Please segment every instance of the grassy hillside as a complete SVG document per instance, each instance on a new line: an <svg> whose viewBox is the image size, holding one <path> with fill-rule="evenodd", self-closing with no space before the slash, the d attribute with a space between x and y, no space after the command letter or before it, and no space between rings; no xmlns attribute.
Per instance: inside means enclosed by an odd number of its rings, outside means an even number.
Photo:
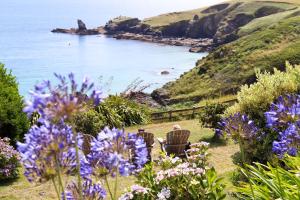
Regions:
<svg viewBox="0 0 300 200"><path fill-rule="evenodd" d="M236 92L241 84L250 83L255 82L255 69L266 70L270 71L275 67L284 70L285 61L289 61L293 64L300 64L300 15L298 8L292 10L265 17L254 20L240 29L239 33L242 37L235 41L219 47L205 58L198 61L196 67L183 75L176 81L167 84L159 91L164 91L164 94L170 98L171 102L177 102L183 100L199 100L203 98L222 95Z"/></svg>
<svg viewBox="0 0 300 200"><path fill-rule="evenodd" d="M244 13L252 14L259 8L265 6L272 6L284 9L291 9L296 6L292 4L299 4L300 6L299 0L257 0L259 1L251 0L235 0L231 1L223 1L225 2L214 6L202 8L186 11L180 12L176 12L164 14L157 16L144 19L144 23L149 25L154 28L161 28L180 21L186 20L190 20L195 16L193 15L198 15L200 18L222 10L226 8L232 7L235 3L241 3L241 5L236 9L229 13L228 18L232 18L235 14L246 12Z"/></svg>

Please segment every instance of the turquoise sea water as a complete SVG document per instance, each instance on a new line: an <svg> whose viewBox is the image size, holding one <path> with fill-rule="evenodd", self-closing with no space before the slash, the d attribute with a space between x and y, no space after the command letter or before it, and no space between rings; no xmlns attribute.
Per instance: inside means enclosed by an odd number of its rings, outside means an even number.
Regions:
<svg viewBox="0 0 300 200"><path fill-rule="evenodd" d="M5 64L18 79L21 94L26 96L35 83L44 79L53 79L53 72L64 74L74 72L79 80L86 74L100 84L99 78L103 77L101 82L110 82L105 89L112 93L123 91L130 82L139 77L147 83L154 84L151 89L158 87L167 82L176 79L179 75L193 67L198 59L206 54L189 53L187 48L161 45L135 41L116 40L102 36L81 36L58 34L54 34L49 31L57 27L76 27L76 19L79 18L86 22L88 27L95 27L103 24L111 18L119 15L136 16L142 18L166 12L195 8L218 2L220 0L213 0L209 2L194 0L154 0L150 1L144 0L113 0L107 1L97 0L0 0L0 62ZM159 75L162 70L169 70L171 75L163 76Z"/></svg>

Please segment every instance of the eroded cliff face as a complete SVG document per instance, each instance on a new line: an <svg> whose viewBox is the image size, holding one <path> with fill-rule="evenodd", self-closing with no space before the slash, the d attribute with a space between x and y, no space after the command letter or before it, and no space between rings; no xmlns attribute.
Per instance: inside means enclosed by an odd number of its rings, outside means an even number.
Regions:
<svg viewBox="0 0 300 200"><path fill-rule="evenodd" d="M173 22L166 25L158 26L153 27L136 18L124 17L118 17L108 22L104 28L108 34L117 34L126 32L133 33L165 37L182 38L191 38L195 39L204 38L208 38L213 39L215 46L230 42L238 38L237 31L238 33L239 28L247 24L254 19L285 11L287 8L285 9L260 2L262 6L254 6L251 11L247 11L247 6L253 7L253 2L250 4L242 1L235 3L224 3L212 6L205 9L196 14L190 19L186 19Z"/></svg>

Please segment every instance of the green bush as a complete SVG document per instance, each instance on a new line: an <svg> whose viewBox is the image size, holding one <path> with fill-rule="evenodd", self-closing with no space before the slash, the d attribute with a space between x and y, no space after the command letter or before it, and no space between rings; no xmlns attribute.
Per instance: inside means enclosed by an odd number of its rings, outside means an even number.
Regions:
<svg viewBox="0 0 300 200"><path fill-rule="evenodd" d="M0 137L6 137L10 138L12 143L15 144L18 140L22 139L24 134L28 131L29 126L29 122L27 116L22 112L23 106L23 101L21 96L19 95L18 86L16 79L11 73L7 71L3 64L0 64Z"/></svg>
<svg viewBox="0 0 300 200"><path fill-rule="evenodd" d="M279 166L274 167L270 164L265 165L258 163L255 164L255 166L248 165L245 169L242 169L243 174L248 178L249 182L247 183L244 182L240 183L241 186L237 188L237 196L241 199L248 199L263 200L278 199L291 200L300 199L300 176L299 178L300 170L300 156L296 157L286 157L284 161L286 168L283 168Z"/></svg>
<svg viewBox="0 0 300 200"><path fill-rule="evenodd" d="M102 115L101 115L93 109L92 109L87 112L83 113L81 113L75 116L74 120L76 127L76 131L86 134L91 134L92 136L96 136L102 128L104 128L105 125L104 120Z"/></svg>
<svg viewBox="0 0 300 200"><path fill-rule="evenodd" d="M108 125L117 127L124 126L128 126L147 123L149 121L150 117L150 113L148 108L144 106L119 96L109 96L101 105L100 103L99 113L104 114L102 115L106 116L107 121L106 121Z"/></svg>
<svg viewBox="0 0 300 200"><path fill-rule="evenodd" d="M233 115L236 113L240 113L247 114L251 119L255 120L257 125L264 128L265 120L264 113L269 110L270 104L274 102L279 96L286 94L290 94L297 93L300 88L300 66L298 65L294 66L294 67L287 63L286 66L286 71L284 72L274 69L274 73L272 74L268 72L263 73L257 72L257 82L249 86L245 85L241 87L241 91L237 95L238 103L226 109L225 116Z"/></svg>
<svg viewBox="0 0 300 200"><path fill-rule="evenodd" d="M120 128L127 126L135 125L140 124L144 124L148 122L150 117L148 109L144 106L138 104L134 102L123 98L119 96L110 96L103 101L98 107L92 109L85 113L81 113L74 117L74 121L77 131L87 134L90 134L94 136L102 129L106 126Z"/></svg>
<svg viewBox="0 0 300 200"><path fill-rule="evenodd" d="M217 128L219 122L221 121L222 115L226 109L228 107L223 104L217 103L213 104L208 104L203 108L199 114L199 119L201 124L206 127Z"/></svg>

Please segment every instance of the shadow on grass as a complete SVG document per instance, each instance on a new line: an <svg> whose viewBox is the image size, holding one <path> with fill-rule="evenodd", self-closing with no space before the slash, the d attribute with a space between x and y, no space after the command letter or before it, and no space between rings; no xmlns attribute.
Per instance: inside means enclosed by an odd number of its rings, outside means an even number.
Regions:
<svg viewBox="0 0 300 200"><path fill-rule="evenodd" d="M14 179L1 180L0 183L0 187L3 186L8 186L12 184L18 180L20 178L12 178Z"/></svg>
<svg viewBox="0 0 300 200"><path fill-rule="evenodd" d="M223 139L218 137L219 136L214 135L210 137L204 137L199 140L200 141L202 141L210 143L210 148L218 147L222 146L226 146L228 143L229 142Z"/></svg>

